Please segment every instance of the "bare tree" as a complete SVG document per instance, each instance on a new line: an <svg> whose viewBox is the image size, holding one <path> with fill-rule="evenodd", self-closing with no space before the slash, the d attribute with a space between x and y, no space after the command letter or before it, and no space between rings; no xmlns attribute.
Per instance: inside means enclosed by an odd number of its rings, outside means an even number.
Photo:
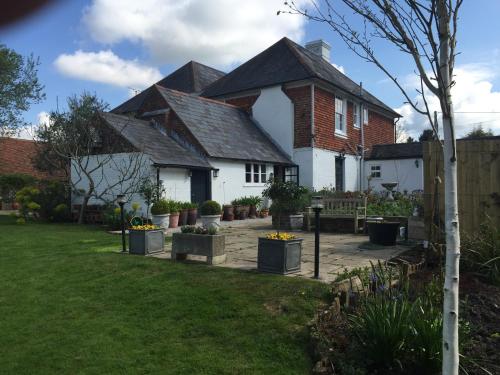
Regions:
<svg viewBox="0 0 500 375"><path fill-rule="evenodd" d="M313 0L309 9L298 6L292 1L284 3L287 7L284 13L298 14L306 17L310 20L328 24L353 52L366 61L375 64L399 89L407 101L415 111L427 117L430 125L438 139L437 123L433 120L428 104L427 95L433 95L439 99L441 111L444 137L445 203L446 257L443 316L443 375L458 374L459 368L458 338L459 268L460 244L457 193L457 170L456 145L453 107L451 89L454 84L453 73L456 54L458 15L462 0L325 0L316 2ZM378 54L373 47L373 38L385 41L409 57L420 83L416 89L420 100L414 100L408 91L391 71L383 60L383 54ZM359 30L346 18L345 13L340 7L341 3L347 11L362 19L362 26Z"/></svg>
<svg viewBox="0 0 500 375"><path fill-rule="evenodd" d="M38 168L44 170L60 170L65 172L73 194L82 196L82 202L79 213L78 223L83 223L85 211L90 200L94 199L106 203L111 202L117 193L130 195L138 192L140 186L144 179L149 177L149 168L146 163L147 158L141 151L136 149L123 138L120 133L126 128L127 124L123 124L122 128L118 130L105 125L104 120L99 113L108 107L94 95L85 93L78 97L69 97L68 102L68 111L62 113L56 112L51 112L49 124L40 127L36 133L38 151L35 161Z"/></svg>

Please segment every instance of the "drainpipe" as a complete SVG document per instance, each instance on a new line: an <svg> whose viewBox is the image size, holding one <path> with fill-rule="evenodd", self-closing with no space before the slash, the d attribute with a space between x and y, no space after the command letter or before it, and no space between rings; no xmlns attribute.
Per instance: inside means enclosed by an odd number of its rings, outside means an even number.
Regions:
<svg viewBox="0 0 500 375"><path fill-rule="evenodd" d="M360 111L360 116L361 146L360 168L360 182L359 180L360 191L363 190L364 174L364 157L365 151L364 130L364 105L362 101L361 100ZM360 82L360 92L361 98L363 93L362 82Z"/></svg>
<svg viewBox="0 0 500 375"><path fill-rule="evenodd" d="M310 119L311 125L311 141L312 163L311 169L312 173L312 188L314 189L315 176L314 175L314 157L315 135L315 128L314 124L315 110L315 86L313 82L311 85L311 121ZM297 179L298 177L298 170L297 172Z"/></svg>

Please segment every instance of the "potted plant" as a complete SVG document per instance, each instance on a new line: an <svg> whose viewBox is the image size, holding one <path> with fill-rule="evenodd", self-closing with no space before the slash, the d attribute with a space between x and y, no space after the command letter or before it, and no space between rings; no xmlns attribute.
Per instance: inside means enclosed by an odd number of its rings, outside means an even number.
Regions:
<svg viewBox="0 0 500 375"><path fill-rule="evenodd" d="M287 274L300 271L301 263L302 239L298 238L291 234L282 232L269 233L266 237L260 237L258 241L258 256L257 269L262 272L265 272L281 274Z"/></svg>
<svg viewBox="0 0 500 375"><path fill-rule="evenodd" d="M170 213L169 222L169 228L176 228L178 227L179 219L180 214L179 213L180 208L178 203L174 201L169 201L169 209Z"/></svg>
<svg viewBox="0 0 500 375"><path fill-rule="evenodd" d="M164 229L168 228L169 224L169 203L166 199L161 199L155 202L154 202L151 208L152 218L152 224Z"/></svg>
<svg viewBox="0 0 500 375"><path fill-rule="evenodd" d="M262 198L259 196L250 196L249 198L248 196L249 210L249 218L255 219L257 216L257 209L260 205L262 201Z"/></svg>
<svg viewBox="0 0 500 375"><path fill-rule="evenodd" d="M241 199L234 199L231 203L233 207L234 216L236 220L241 220L242 218L242 210L243 208L241 203Z"/></svg>
<svg viewBox="0 0 500 375"><path fill-rule="evenodd" d="M263 191L263 196L272 200L277 219L277 231L259 239L258 246L258 271L285 274L299 271L301 266L302 239L298 238L291 234L285 233L280 233L281 225L281 218L284 211L288 213L297 210L293 205L299 205L303 203L303 197L307 191L305 188L298 186L293 182L284 182L276 179L267 183L266 189Z"/></svg>
<svg viewBox="0 0 500 375"><path fill-rule="evenodd" d="M196 223L198 215L198 210L197 212L198 205L195 203L189 203L188 205L187 203L188 211L188 216L187 225L196 225Z"/></svg>
<svg viewBox="0 0 500 375"><path fill-rule="evenodd" d="M225 236L218 234L218 230L217 227L210 227L210 228L190 226L183 226L181 229L181 233L174 233L172 237L172 260L184 260L188 254L206 256L208 264L217 264L222 263L226 260L225 247Z"/></svg>
<svg viewBox="0 0 500 375"><path fill-rule="evenodd" d="M228 221L233 221L234 219L234 206L230 204L223 206L223 220Z"/></svg>
<svg viewBox="0 0 500 375"><path fill-rule="evenodd" d="M220 226L220 217L221 209L220 205L216 202L211 200L208 200L203 203L200 208L201 218L203 227L207 228L216 227Z"/></svg>
<svg viewBox="0 0 500 375"><path fill-rule="evenodd" d="M188 212L189 204L191 204L187 202L183 202L178 206L180 207L179 222L179 226L182 226L187 225L188 221Z"/></svg>
<svg viewBox="0 0 500 375"><path fill-rule="evenodd" d="M268 217L269 213L269 209L267 208L262 208L260 211L260 217L263 218L264 218Z"/></svg>
<svg viewBox="0 0 500 375"><path fill-rule="evenodd" d="M147 225L141 225L131 226L129 229L129 251L131 254L146 255L164 251L164 234L162 229L155 225L145 224Z"/></svg>
<svg viewBox="0 0 500 375"><path fill-rule="evenodd" d="M272 218L272 223L274 228L283 228L289 230L298 230L302 228L303 224L303 208L309 203L307 200L307 193L308 191L305 187L299 186L295 183L291 181L286 182L275 180L267 184L266 188L263 192L264 197L272 200L270 211Z"/></svg>

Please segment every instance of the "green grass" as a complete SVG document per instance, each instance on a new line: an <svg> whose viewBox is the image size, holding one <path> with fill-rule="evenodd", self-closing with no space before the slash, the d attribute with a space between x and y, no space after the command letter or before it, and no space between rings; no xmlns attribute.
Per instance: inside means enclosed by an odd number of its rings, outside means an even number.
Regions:
<svg viewBox="0 0 500 375"><path fill-rule="evenodd" d="M309 339L306 325L326 295L326 286L302 279L259 274L197 264L173 263L169 261L114 253L120 246L120 237L107 234L102 229L65 224L38 224L16 225L13 218L0 216L0 374L74 374L152 373L185 374L307 374L313 365L308 348Z"/></svg>

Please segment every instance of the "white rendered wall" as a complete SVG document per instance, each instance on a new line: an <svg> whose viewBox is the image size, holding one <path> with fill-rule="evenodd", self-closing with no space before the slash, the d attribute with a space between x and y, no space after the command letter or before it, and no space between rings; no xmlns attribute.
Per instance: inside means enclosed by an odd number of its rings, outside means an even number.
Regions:
<svg viewBox="0 0 500 375"><path fill-rule="evenodd" d="M316 191L326 187L328 188L335 187L335 158L340 153L317 148L313 148L313 186ZM345 155L344 166L344 191L354 191L359 190L359 161L354 155Z"/></svg>
<svg viewBox="0 0 500 375"><path fill-rule="evenodd" d="M189 174L189 170L181 168L160 168L160 178L163 182L163 185L165 189L165 195L166 199L170 199L178 201L189 202L191 201L191 184Z"/></svg>
<svg viewBox="0 0 500 375"><path fill-rule="evenodd" d="M294 107L292 101L282 92L281 85L263 89L252 108L253 117L283 150L291 157L293 154L294 128Z"/></svg>
<svg viewBox="0 0 500 375"><path fill-rule="evenodd" d="M190 183L189 174L187 169L173 168L160 168L160 179L164 181L166 198L182 201L190 201ZM103 191L106 187L115 184L120 178L120 169L129 161L133 154L122 153L112 155L114 162L105 163L102 169L97 170L92 174L94 182L99 182L96 187L97 192ZM131 192L125 195L128 201L124 208L130 211L132 203L139 203L141 207L138 214L146 215L146 206L142 197L138 192ZM148 175L155 184L156 182L156 168L152 164L148 157L142 156L141 161L143 165L141 175L145 179ZM71 178L77 189L88 190L88 180L84 175L80 181L75 165L72 165ZM128 190L128 185L126 182L123 186L119 185L113 188L105 198L106 202L113 202L118 194L122 193ZM89 157L89 164L86 170L90 170L100 162L106 159L110 155L97 155ZM81 195L72 193L72 204L80 204L84 198ZM94 205L104 205L105 201L90 198L89 204Z"/></svg>
<svg viewBox="0 0 500 375"><path fill-rule="evenodd" d="M365 161L365 176L371 176L371 165L379 165L381 168L381 178L372 178L370 182L370 187L376 191L386 191L380 184L387 182L397 182L398 184L395 190L402 192L406 191L410 192L414 190L423 190L423 159L395 159L393 160L369 160ZM364 183L366 188L368 186L368 178ZM418 168L416 164L416 160L418 160Z"/></svg>
<svg viewBox="0 0 500 375"><path fill-rule="evenodd" d="M228 204L233 200L239 197L256 195L261 196L266 183L246 183L245 174L245 162L220 160L216 159L210 159L210 163L215 169L219 169L219 174L217 178L211 177L212 185L212 199L221 204ZM269 178L270 173L273 173L273 164L266 164L266 170L267 178Z"/></svg>
<svg viewBox="0 0 500 375"><path fill-rule="evenodd" d="M304 148L294 149L293 154L292 160L299 166L299 184L306 187L311 188L314 186L313 179L313 155L312 148Z"/></svg>
<svg viewBox="0 0 500 375"><path fill-rule="evenodd" d="M120 153L111 155L108 154L88 156L89 160L85 170L90 171L102 163L102 167L95 170L91 175L95 184L95 191L99 194L111 186L115 185L118 181L123 180L123 176L127 176L126 171L134 168L129 167L138 163L142 164L141 170L136 176L136 181L146 177L153 172L150 159L145 155L134 153ZM137 202L142 204L142 199L137 192L129 191L130 185L135 181L131 179L114 187L102 198L105 200L98 200L92 197L87 204L94 205L100 205L115 201L117 195L121 193L126 193L128 203L125 208L130 209L131 202ZM76 189L87 191L89 187L89 179L82 173L78 173L78 168L76 163L72 163L71 176L72 181ZM80 204L83 200L83 196L72 192L72 204Z"/></svg>

